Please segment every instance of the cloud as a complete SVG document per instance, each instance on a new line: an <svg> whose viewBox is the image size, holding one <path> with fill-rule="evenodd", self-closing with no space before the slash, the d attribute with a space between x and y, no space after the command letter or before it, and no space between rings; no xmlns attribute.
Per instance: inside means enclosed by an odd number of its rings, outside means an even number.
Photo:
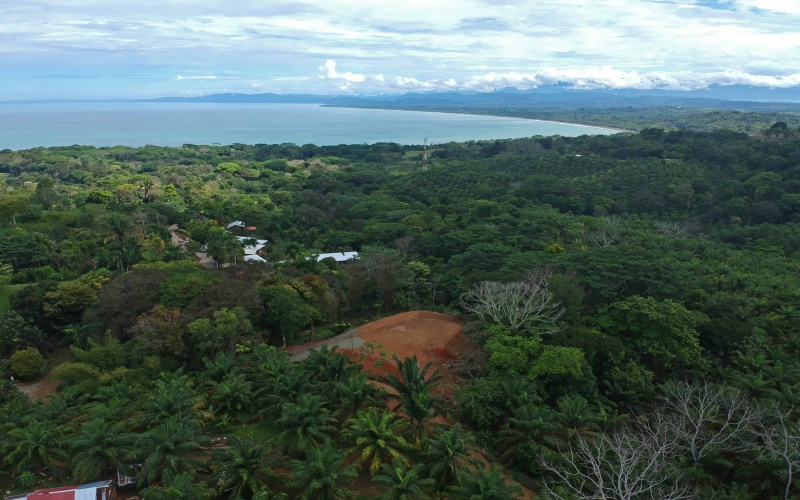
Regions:
<svg viewBox="0 0 800 500"><path fill-rule="evenodd" d="M340 73L336 70L336 61L328 59L324 65L319 67L319 69L323 78L334 79L340 79L352 83L359 83L365 81L365 76L360 74L355 74L350 72Z"/></svg>
<svg viewBox="0 0 800 500"><path fill-rule="evenodd" d="M346 77L353 74L335 72L336 61L329 60L320 69L328 68L325 78L343 81L348 93L358 89L352 83L363 83L365 91L380 88L399 90L462 90L486 92L509 88L527 90L550 85L560 85L575 89L631 89L696 90L718 85L744 85L774 88L790 88L800 86L800 72L788 75L778 76L752 74L741 71L701 72L643 72L618 70L608 66L577 69L560 69L553 67L545 67L533 72L490 72L469 76L459 81L455 78L428 80L421 80L412 76L396 76L388 78L383 75L360 75L357 82Z"/></svg>
<svg viewBox="0 0 800 500"><path fill-rule="evenodd" d="M176 80L217 80L219 77L213 75L201 76L186 76L178 75Z"/></svg>
<svg viewBox="0 0 800 500"><path fill-rule="evenodd" d="M185 80L200 80L204 75L221 77L203 82L204 88L249 91L254 80L269 92L389 92L407 89L494 89L503 86L537 86L553 80L585 88L693 88L718 82L749 82L753 85L788 86L800 69L800 1L791 0L539 0L530 3L510 0L407 0L392 3L357 0L274 0L241 0L233 7L221 0L139 0L135 10L107 0L30 0L0 3L0 96L33 97L25 82L39 74L108 74L104 90L117 95L130 89L153 95L185 91ZM159 86L133 87L112 78L112 74L142 75ZM68 79L52 79L51 94L80 88Z"/></svg>

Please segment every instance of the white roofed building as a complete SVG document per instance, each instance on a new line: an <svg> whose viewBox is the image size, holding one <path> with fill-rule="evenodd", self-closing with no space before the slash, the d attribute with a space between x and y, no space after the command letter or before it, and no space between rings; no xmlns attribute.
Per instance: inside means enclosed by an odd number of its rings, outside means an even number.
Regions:
<svg viewBox="0 0 800 500"><path fill-rule="evenodd" d="M251 238L252 237L236 236L237 240L244 246L244 252L245 256L252 255L256 255L265 247L268 240L259 239Z"/></svg>
<svg viewBox="0 0 800 500"><path fill-rule="evenodd" d="M333 258L337 262L345 262L358 259L358 252L352 251L347 252L323 253L316 256L317 263L327 258Z"/></svg>

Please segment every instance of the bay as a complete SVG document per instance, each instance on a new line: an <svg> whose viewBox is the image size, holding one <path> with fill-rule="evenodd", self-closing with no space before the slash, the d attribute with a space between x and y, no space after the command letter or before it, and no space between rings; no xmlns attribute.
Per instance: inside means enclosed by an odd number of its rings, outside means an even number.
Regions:
<svg viewBox="0 0 800 500"><path fill-rule="evenodd" d="M410 111L326 107L310 104L227 104L193 103L92 102L88 103L0 103L0 149L18 150L39 147L86 145L99 147L120 145L136 147L147 145L165 146L227 144L274 144L285 143L327 145L391 142L403 144L422 144L426 138L429 144L457 141L499 139L557 135L612 134L617 130L571 124L503 117Z"/></svg>

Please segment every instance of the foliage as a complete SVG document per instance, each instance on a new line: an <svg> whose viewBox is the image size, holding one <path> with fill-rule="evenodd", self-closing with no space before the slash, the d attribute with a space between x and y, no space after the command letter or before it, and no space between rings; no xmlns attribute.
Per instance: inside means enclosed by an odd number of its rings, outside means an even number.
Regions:
<svg viewBox="0 0 800 500"><path fill-rule="evenodd" d="M45 365L45 360L41 353L36 348L31 347L17 351L12 354L9 359L9 367L21 380L31 380L41 375Z"/></svg>
<svg viewBox="0 0 800 500"><path fill-rule="evenodd" d="M38 347L44 339L44 335L42 331L25 318L15 311L8 311L0 316L0 358L4 358L10 356L12 352L20 350L29 347Z"/></svg>
<svg viewBox="0 0 800 500"><path fill-rule="evenodd" d="M798 122L789 114L651 108L583 111L585 120L660 127L611 136L545 137L433 145L425 172L420 167L421 147L410 145L185 145L181 148L65 147L0 152L3 195L0 200L0 282L26 285L9 298L10 311L0 317L0 358L31 346L49 357L56 345L69 346L74 358L50 371L60 386L46 406L30 400L7 377L0 394L0 478L59 467L71 481L93 480L126 463L144 463L141 494L149 498L202 498L227 495L225 487L246 498L351 496L350 480L375 474L376 497L510 496L493 463L527 474L541 495L626 497L787 498L797 495L800 346L800 187ZM454 358L442 361L448 371L410 359L392 359L389 350L369 342L356 354L320 348L301 361L278 347L330 332L341 333L381 316L416 308L468 315L464 334L442 351L421 346L431 358L461 351L470 361L467 371ZM237 235L267 239L271 265L246 265ZM230 442L204 463L192 462L226 428L256 437ZM361 258L349 263L317 262L308 255L355 250ZM486 453L488 467L470 462L472 443L467 424ZM568 110L516 109L522 116L578 117ZM372 353L388 376L380 379L357 364ZM204 248L220 266L209 270L187 259ZM287 471L304 480L287 485L269 470ZM650 489L618 489L623 475ZM257 229L223 228L235 219ZM384 329L380 334L402 336L400 330ZM728 129L698 133L684 128Z"/></svg>

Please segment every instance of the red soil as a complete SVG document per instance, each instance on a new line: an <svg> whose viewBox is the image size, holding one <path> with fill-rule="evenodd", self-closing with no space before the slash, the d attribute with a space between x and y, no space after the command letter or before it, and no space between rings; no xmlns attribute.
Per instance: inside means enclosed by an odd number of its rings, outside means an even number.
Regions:
<svg viewBox="0 0 800 500"><path fill-rule="evenodd" d="M426 311L412 311L384 318L357 328L354 337L362 339L364 343L363 347L352 350L340 346L337 351L360 363L365 371L377 375L390 373L400 376L392 359L396 355L399 359L416 356L421 368L429 362L433 363L429 374L438 367L445 378L442 391L447 397L453 394L457 380L457 376L452 366L462 352L471 352L476 348L462 331L464 321L460 317ZM327 341L317 341L292 348L290 352L319 347ZM366 494L362 489L374 485L362 478L356 487L359 492ZM522 499L531 499L537 497L531 490L521 485L523 490ZM474 454L488 466L489 462L481 452ZM446 425L447 420L443 417L438 417L435 421ZM366 346L371 344L375 347L370 349ZM382 349L386 354L382 355Z"/></svg>
<svg viewBox="0 0 800 500"><path fill-rule="evenodd" d="M359 327L355 336L364 340L364 347L354 351L340 348L340 352L364 365L364 370L376 375L391 373L399 375L392 359L395 355L399 359L416 356L421 368L429 362L433 362L430 373L438 367L451 387L445 392L452 392L452 385L456 379L451 367L461 352L469 352L475 348L462 331L463 321L460 317L425 311L411 311L382 319ZM369 353L366 345L374 345L373 353Z"/></svg>

